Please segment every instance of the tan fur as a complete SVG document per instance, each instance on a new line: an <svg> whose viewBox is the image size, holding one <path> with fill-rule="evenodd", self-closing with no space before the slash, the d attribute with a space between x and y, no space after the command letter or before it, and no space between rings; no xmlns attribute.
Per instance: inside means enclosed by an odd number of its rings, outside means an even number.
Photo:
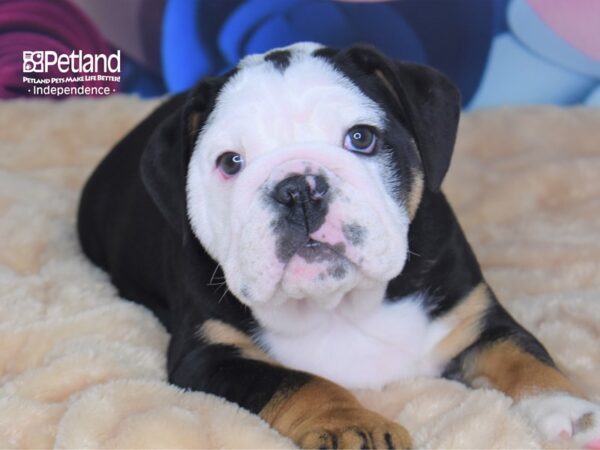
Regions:
<svg viewBox="0 0 600 450"><path fill-rule="evenodd" d="M575 432L584 432L588 430L593 427L594 427L595 423L595 419L593 413L590 412L583 415L574 423Z"/></svg>
<svg viewBox="0 0 600 450"><path fill-rule="evenodd" d="M412 187L407 200L407 210L409 214L409 218L412 220L414 218L422 197L424 185L424 178L423 174L417 171L413 171ZM395 90L385 75L379 70L375 70L375 74L398 105L402 104ZM411 142L416 146L416 144L411 138Z"/></svg>
<svg viewBox="0 0 600 450"><path fill-rule="evenodd" d="M524 351L511 341L506 340L490 345L466 360L464 367L466 380L475 380L480 387L486 386L500 390L516 400L528 395L533 395L547 391L561 391L570 393L577 396L582 396L581 392L558 370L543 363L532 355Z"/></svg>
<svg viewBox="0 0 600 450"><path fill-rule="evenodd" d="M193 112L189 114L187 130L189 139L193 140L195 136L199 133L202 121L204 114L197 112ZM191 142L189 143L192 145L195 143Z"/></svg>
<svg viewBox="0 0 600 450"><path fill-rule="evenodd" d="M271 363L276 363L269 356L254 343L250 337L234 327L219 320L212 319L205 321L198 331L198 336L210 343L215 344L219 344L230 345L239 348L242 356L249 359L253 359Z"/></svg>
<svg viewBox="0 0 600 450"><path fill-rule="evenodd" d="M362 406L351 393L337 385L321 378L316 377L296 391L281 391L263 408L260 415L266 422L304 448L332 448L337 441L338 448L361 448L365 442L369 448L389 448L386 440L392 440L395 448L409 448L411 444L410 436L403 427Z"/></svg>
<svg viewBox="0 0 600 450"><path fill-rule="evenodd" d="M418 207L421 201L423 192L424 184L424 179L423 174L417 171L414 171L413 174L412 186L408 197L407 208L408 213L411 220L415 217Z"/></svg>
<svg viewBox="0 0 600 450"><path fill-rule="evenodd" d="M440 320L452 325L453 327L450 333L442 340L437 344L433 351L434 358L442 364L444 364L470 345L479 337L481 326L481 318L490 304L490 300L488 294L488 289L485 283L480 283L454 308Z"/></svg>

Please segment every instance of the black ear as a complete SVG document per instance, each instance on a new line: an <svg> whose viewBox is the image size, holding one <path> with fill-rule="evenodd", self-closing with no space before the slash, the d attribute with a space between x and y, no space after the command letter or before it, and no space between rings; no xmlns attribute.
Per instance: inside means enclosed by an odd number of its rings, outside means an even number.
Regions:
<svg viewBox="0 0 600 450"><path fill-rule="evenodd" d="M427 187L432 191L438 190L449 167L456 137L460 113L460 95L458 90L448 78L436 70L426 66L404 62L393 62L394 74L396 78L398 94L404 105L405 111L414 135L424 168Z"/></svg>
<svg viewBox="0 0 600 450"><path fill-rule="evenodd" d="M142 155L140 165L141 177L145 188L163 216L177 232L181 232L185 215L185 151L184 146L183 107L180 107L165 118L162 122L153 132Z"/></svg>
<svg viewBox="0 0 600 450"><path fill-rule="evenodd" d="M209 78L199 83L196 88L188 93L180 94L164 104L154 114L160 113L163 108L163 119L153 132L147 143L140 162L141 178L147 191L161 213L177 233L181 233L187 224L186 191L187 168L196 139L208 115L214 106L217 93L224 83L223 78Z"/></svg>
<svg viewBox="0 0 600 450"><path fill-rule="evenodd" d="M376 77L383 88L391 95L416 142L425 173L426 185L431 191L438 191L449 166L455 142L460 112L460 94L455 85L444 75L431 67L407 62L390 60L372 48L366 47L356 47L350 50L361 68Z"/></svg>

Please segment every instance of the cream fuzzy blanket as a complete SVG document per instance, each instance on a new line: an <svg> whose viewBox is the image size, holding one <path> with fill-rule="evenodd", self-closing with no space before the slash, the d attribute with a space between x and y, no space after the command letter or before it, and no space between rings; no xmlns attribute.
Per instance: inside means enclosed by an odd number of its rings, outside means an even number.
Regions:
<svg viewBox="0 0 600 450"><path fill-rule="evenodd" d="M103 273L88 263L78 248L74 225L79 190L85 179L110 146L157 104L123 96L102 100L72 100L60 103L41 101L3 102L0 110L0 448L140 448L284 448L292 445L254 416L218 398L200 393L184 392L165 383L165 352L168 336L148 310L119 298ZM562 368L596 401L600 401L600 156L600 110L544 108L485 110L463 116L455 157L445 189L497 295L510 311L543 341ZM404 424L412 433L417 448L539 448L544 446L532 427L511 408L511 400L496 391L470 390L457 383L441 380L418 379L389 386L382 392L357 392L363 403Z"/></svg>

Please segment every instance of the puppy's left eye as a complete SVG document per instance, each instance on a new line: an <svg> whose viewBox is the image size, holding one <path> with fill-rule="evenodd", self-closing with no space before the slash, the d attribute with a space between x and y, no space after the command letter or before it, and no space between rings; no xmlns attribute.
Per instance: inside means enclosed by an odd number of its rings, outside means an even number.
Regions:
<svg viewBox="0 0 600 450"><path fill-rule="evenodd" d="M366 154L372 154L376 148L378 140L377 136L371 127L364 125L358 125L351 128L347 133L344 139L344 148L351 151Z"/></svg>

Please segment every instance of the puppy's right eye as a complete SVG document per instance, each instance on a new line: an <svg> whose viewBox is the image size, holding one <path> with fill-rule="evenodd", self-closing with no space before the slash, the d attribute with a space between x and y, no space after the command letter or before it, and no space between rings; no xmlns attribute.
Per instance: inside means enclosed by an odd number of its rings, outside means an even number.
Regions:
<svg viewBox="0 0 600 450"><path fill-rule="evenodd" d="M356 153L371 154L377 149L378 139L376 134L372 127L364 125L357 125L348 130L344 139L343 145L346 149Z"/></svg>
<svg viewBox="0 0 600 450"><path fill-rule="evenodd" d="M216 165L221 172L226 176L232 176L238 173L243 167L244 161L242 155L235 152L229 152L231 151L220 154L216 161Z"/></svg>

